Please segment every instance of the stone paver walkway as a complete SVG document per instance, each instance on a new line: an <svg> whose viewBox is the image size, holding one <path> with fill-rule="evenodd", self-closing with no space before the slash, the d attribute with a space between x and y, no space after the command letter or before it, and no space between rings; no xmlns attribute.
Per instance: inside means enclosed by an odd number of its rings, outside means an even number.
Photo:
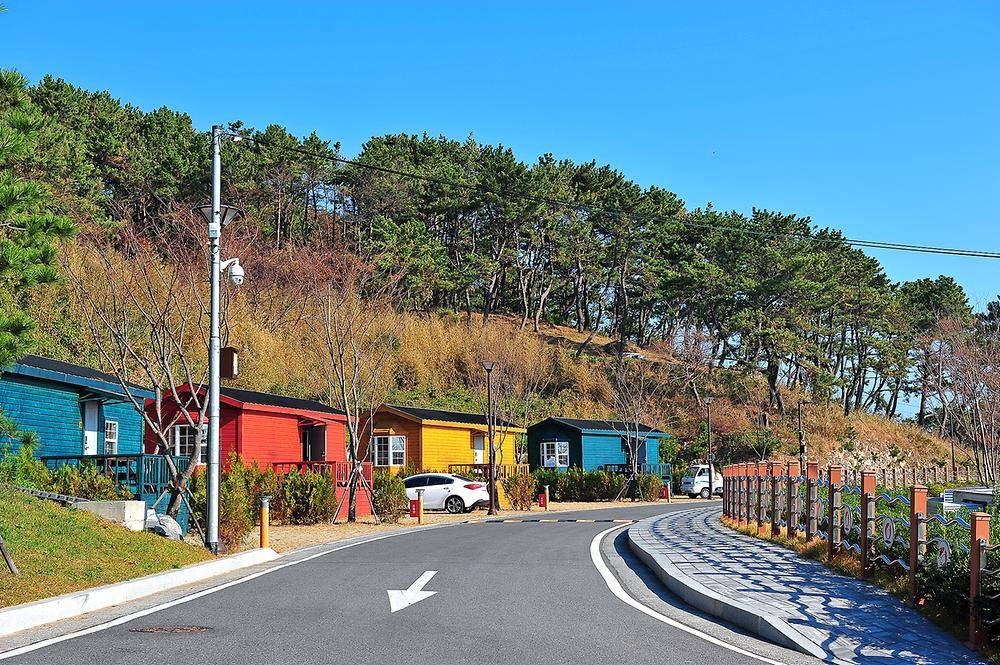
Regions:
<svg viewBox="0 0 1000 665"><path fill-rule="evenodd" d="M629 528L632 545L659 556L644 559L653 566L657 560L674 582L710 590L728 604L791 628L787 633L809 641L802 648L816 654L818 646L830 660L848 663L915 663L931 665L968 665L984 663L973 652L885 591L867 583L840 575L816 561L799 558L795 552L771 543L745 536L723 525L718 506L672 513L642 521Z"/></svg>

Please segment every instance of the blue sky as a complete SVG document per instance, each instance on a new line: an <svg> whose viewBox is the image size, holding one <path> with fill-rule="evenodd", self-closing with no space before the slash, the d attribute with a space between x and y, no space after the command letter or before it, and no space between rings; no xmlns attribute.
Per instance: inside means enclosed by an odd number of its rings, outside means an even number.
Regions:
<svg viewBox="0 0 1000 665"><path fill-rule="evenodd" d="M1000 251L1000 4L989 2L934 3L930 2L659 2L655 3L515 2L178 2L164 3L1 0L9 10L0 16L0 63L36 79L49 72L88 89L104 89L147 110L163 105L190 113L199 129L238 118L256 127L278 122L299 135L313 131L341 143L351 156L369 136L390 132L426 132L509 145L526 161L548 151L560 157L611 163L637 182L668 187L694 208L710 201L720 208L764 207L803 214L854 237ZM875 252L895 280L949 274L956 277L980 306L1000 293L1000 261Z"/></svg>

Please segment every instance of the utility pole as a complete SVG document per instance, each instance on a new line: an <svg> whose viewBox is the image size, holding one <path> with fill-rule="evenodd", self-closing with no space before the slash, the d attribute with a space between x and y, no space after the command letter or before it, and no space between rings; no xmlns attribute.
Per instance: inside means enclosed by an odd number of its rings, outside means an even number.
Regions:
<svg viewBox="0 0 1000 665"><path fill-rule="evenodd" d="M206 547L214 554L218 553L220 462L220 354L221 347L220 332L220 279L223 270L228 270L233 283L238 286L243 283L244 271L238 260L234 258L223 262L220 255L220 240L222 228L241 216L242 212L236 207L222 205L221 200L221 142L224 134L221 126L215 124L212 129L212 200L210 206L200 206L197 210L207 222L207 231L210 248L210 284L211 290L210 307L208 438L207 484L206 491L207 514ZM200 460L190 460L190 464L196 464Z"/></svg>
<svg viewBox="0 0 1000 665"><path fill-rule="evenodd" d="M215 124L212 129L212 209L208 230L211 262L210 275L211 289L210 312L209 387L207 498L207 547L214 554L218 552L220 467L220 347L220 238L222 225L221 212L221 151L222 127Z"/></svg>
<svg viewBox="0 0 1000 665"><path fill-rule="evenodd" d="M492 387L492 372L496 365L494 361L483 361L482 365L487 375L487 419L488 459L489 504L488 515L496 515L496 471L494 449L494 411Z"/></svg>
<svg viewBox="0 0 1000 665"><path fill-rule="evenodd" d="M707 410L707 424L706 422L708 445L708 463L709 485L709 499L714 498L714 458L712 446L711 406L713 401L713 397L706 397L704 400Z"/></svg>

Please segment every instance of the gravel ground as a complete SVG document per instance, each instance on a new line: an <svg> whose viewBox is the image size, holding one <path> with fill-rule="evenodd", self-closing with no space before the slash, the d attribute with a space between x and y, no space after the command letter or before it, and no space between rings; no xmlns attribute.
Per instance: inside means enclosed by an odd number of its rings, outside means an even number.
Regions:
<svg viewBox="0 0 1000 665"><path fill-rule="evenodd" d="M416 518L403 517L400 522L376 524L372 518L363 518L365 522L306 525L272 525L270 531L270 546L280 553L299 548L329 542L417 525ZM560 512L658 505L668 505L666 501L654 502L628 502L551 502L549 514ZM424 524L450 523L488 518L485 510L475 510L470 513L454 515L443 512L425 512ZM537 517L546 513L536 507L529 513L513 511L503 511L498 517L512 517L530 514ZM256 547L259 541L259 532L256 528L246 537L244 548ZM699 500L673 497L672 503L695 503Z"/></svg>

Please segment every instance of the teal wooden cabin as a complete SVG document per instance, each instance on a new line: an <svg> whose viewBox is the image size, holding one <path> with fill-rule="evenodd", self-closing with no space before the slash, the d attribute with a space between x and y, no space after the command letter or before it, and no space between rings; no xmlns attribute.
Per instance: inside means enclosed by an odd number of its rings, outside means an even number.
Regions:
<svg viewBox="0 0 1000 665"><path fill-rule="evenodd" d="M19 429L36 433L40 443L34 452L38 457L59 456L138 454L143 452L144 426L142 416L135 408L116 377L90 368L37 356L24 357L0 375L0 409L13 420ZM153 392L130 384L130 393L140 400L153 397ZM7 441L15 451L20 441Z"/></svg>
<svg viewBox="0 0 1000 665"><path fill-rule="evenodd" d="M529 467L533 470L539 468L555 468L561 470L574 466L588 471L603 470L622 472L630 463L627 431L631 429L622 423L609 421L551 417L527 428L527 447ZM639 425L638 430L640 439L636 447L639 469L644 473L659 475L665 479L670 479L670 465L659 463L659 444L670 436L646 425Z"/></svg>
<svg viewBox="0 0 1000 665"><path fill-rule="evenodd" d="M87 367L28 354L0 374L0 408L20 430L34 432L38 438L38 445L32 453L52 469L65 465L93 464L100 472L113 478L151 506L168 486L169 476L162 456L144 454L143 442L145 427L142 415L135 407L116 376ZM128 393L141 402L154 397L154 392L134 384L128 384ZM21 444L20 440L0 438L0 445L16 452ZM187 511L183 509L177 520L186 531ZM187 457L173 458L180 469L187 468ZM167 507L165 498L155 507L162 514Z"/></svg>

